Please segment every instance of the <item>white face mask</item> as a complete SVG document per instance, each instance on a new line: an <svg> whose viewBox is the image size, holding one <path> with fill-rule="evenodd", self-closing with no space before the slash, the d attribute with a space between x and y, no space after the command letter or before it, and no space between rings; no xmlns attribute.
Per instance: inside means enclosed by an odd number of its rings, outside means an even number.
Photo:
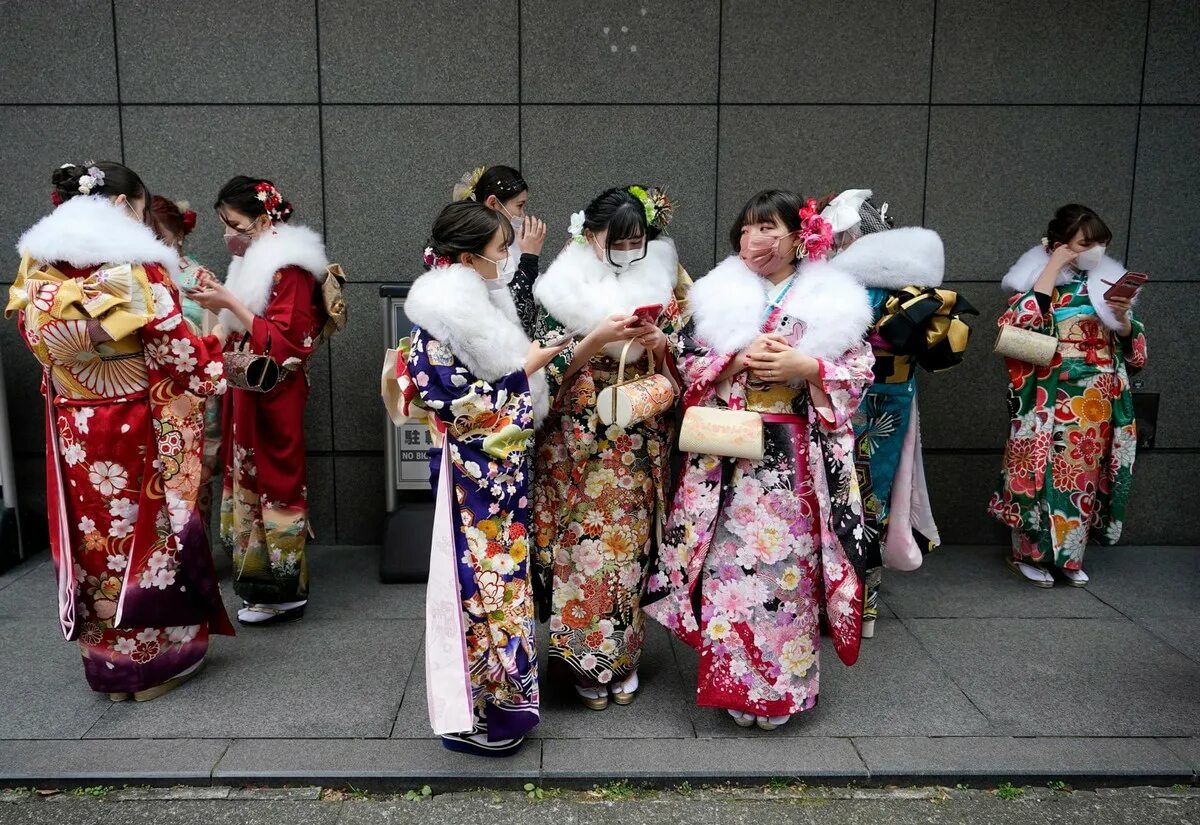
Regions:
<svg viewBox="0 0 1200 825"><path fill-rule="evenodd" d="M1079 254L1075 260L1075 267L1082 271L1089 271L1099 266L1103 260L1106 249L1105 245L1098 245L1090 248Z"/></svg>
<svg viewBox="0 0 1200 825"><path fill-rule="evenodd" d="M479 257L492 263L495 267L497 275L494 279L483 278L484 281L489 290L496 291L506 289L513 279L516 269L515 263L510 255L501 261L495 261L489 258L482 256Z"/></svg>
<svg viewBox="0 0 1200 825"><path fill-rule="evenodd" d="M517 238L519 238L523 225L524 219L523 217L513 215L502 205L500 205L500 209L508 218Z"/></svg>
<svg viewBox="0 0 1200 825"><path fill-rule="evenodd" d="M635 265L645 257L645 246L636 249L628 250L610 250L608 254L609 261L614 269L618 272L626 271Z"/></svg>

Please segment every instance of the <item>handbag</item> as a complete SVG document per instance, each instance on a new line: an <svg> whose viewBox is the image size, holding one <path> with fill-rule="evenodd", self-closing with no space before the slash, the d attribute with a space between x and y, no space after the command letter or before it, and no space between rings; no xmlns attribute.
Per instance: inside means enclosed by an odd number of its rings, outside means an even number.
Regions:
<svg viewBox="0 0 1200 825"><path fill-rule="evenodd" d="M642 377L626 381L624 377L627 354L634 341L630 339L625 343L620 356L617 382L602 390L597 400L597 411L601 422L606 426L615 424L624 430L670 409L674 405L675 391L668 377L655 372L654 354L648 349L650 373Z"/></svg>
<svg viewBox="0 0 1200 825"><path fill-rule="evenodd" d="M273 389L281 380L283 372L279 365L270 355L270 341L268 337L266 353L262 354L249 351L247 338L243 340L236 349L223 353L226 378L230 386L247 391L266 393Z"/></svg>
<svg viewBox="0 0 1200 825"><path fill-rule="evenodd" d="M1042 367L1047 366L1052 362L1057 350L1058 341L1056 337L1008 324L1001 327L994 346L994 352L1005 357Z"/></svg>
<svg viewBox="0 0 1200 825"><path fill-rule="evenodd" d="M681 452L696 454L704 454L761 461L764 457L763 422L760 414L752 411L736 410L699 406L693 406L686 409L681 426L678 445Z"/></svg>

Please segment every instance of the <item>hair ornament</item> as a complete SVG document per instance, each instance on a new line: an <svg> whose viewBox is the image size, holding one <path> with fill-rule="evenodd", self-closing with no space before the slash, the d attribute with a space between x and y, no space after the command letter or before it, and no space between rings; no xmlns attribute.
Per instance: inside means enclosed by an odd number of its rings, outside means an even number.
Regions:
<svg viewBox="0 0 1200 825"><path fill-rule="evenodd" d="M486 170L486 166L480 166L464 174L459 182L453 187L452 198L455 201L466 200L475 200L475 189L480 179Z"/></svg>

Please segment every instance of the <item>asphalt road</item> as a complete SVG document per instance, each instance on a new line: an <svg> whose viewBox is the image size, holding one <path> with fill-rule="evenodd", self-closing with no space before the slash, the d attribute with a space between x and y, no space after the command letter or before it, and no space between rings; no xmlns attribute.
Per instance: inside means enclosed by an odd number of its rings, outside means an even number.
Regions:
<svg viewBox="0 0 1200 825"><path fill-rule="evenodd" d="M297 823L308 825L391 825L395 823L462 825L602 825L694 825L714 823L757 825L937 825L955 823L978 825L1059 825L1200 825L1200 788L1131 788L1069 791L1044 788L981 790L930 788L902 789L840 789L783 787L640 791L619 784L592 791L546 790L530 793L481 791L440 794L417 799L396 795L372 795L316 789L241 789L219 788L140 789L68 791L46 796L30 791L0 791L0 825L65 822L74 825L225 825L271 825Z"/></svg>

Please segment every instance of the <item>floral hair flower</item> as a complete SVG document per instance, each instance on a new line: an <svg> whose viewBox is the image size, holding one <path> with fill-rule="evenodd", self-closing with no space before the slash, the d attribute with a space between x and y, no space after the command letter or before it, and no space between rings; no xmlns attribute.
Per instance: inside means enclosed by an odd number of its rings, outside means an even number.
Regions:
<svg viewBox="0 0 1200 825"><path fill-rule="evenodd" d="M452 262L448 256L440 255L435 255L433 248L431 246L427 246L424 251L423 256L423 260L426 266L433 268L449 266Z"/></svg>
<svg viewBox="0 0 1200 825"><path fill-rule="evenodd" d="M452 193L452 199L455 201L466 200L475 200L475 189L480 179L486 170L486 166L480 166L463 175L459 183L454 186Z"/></svg>
<svg viewBox="0 0 1200 825"><path fill-rule="evenodd" d="M585 239L583 235L586 213L582 210L572 214L568 229L569 233L573 238L576 243L584 243Z"/></svg>
<svg viewBox="0 0 1200 825"><path fill-rule="evenodd" d="M799 212L801 224L801 239L799 252L811 261L823 260L827 257L833 242L833 229L831 224L820 215L815 199L809 198Z"/></svg>
<svg viewBox="0 0 1200 825"><path fill-rule="evenodd" d="M94 189L98 189L104 185L105 176L102 170L92 164L87 168L87 172L79 178L78 187L78 192L83 195L90 195Z"/></svg>
<svg viewBox="0 0 1200 825"><path fill-rule="evenodd" d="M291 213L291 206L283 198L275 186L268 181L262 180L255 184L256 197L264 206L264 210L273 221L284 221Z"/></svg>

